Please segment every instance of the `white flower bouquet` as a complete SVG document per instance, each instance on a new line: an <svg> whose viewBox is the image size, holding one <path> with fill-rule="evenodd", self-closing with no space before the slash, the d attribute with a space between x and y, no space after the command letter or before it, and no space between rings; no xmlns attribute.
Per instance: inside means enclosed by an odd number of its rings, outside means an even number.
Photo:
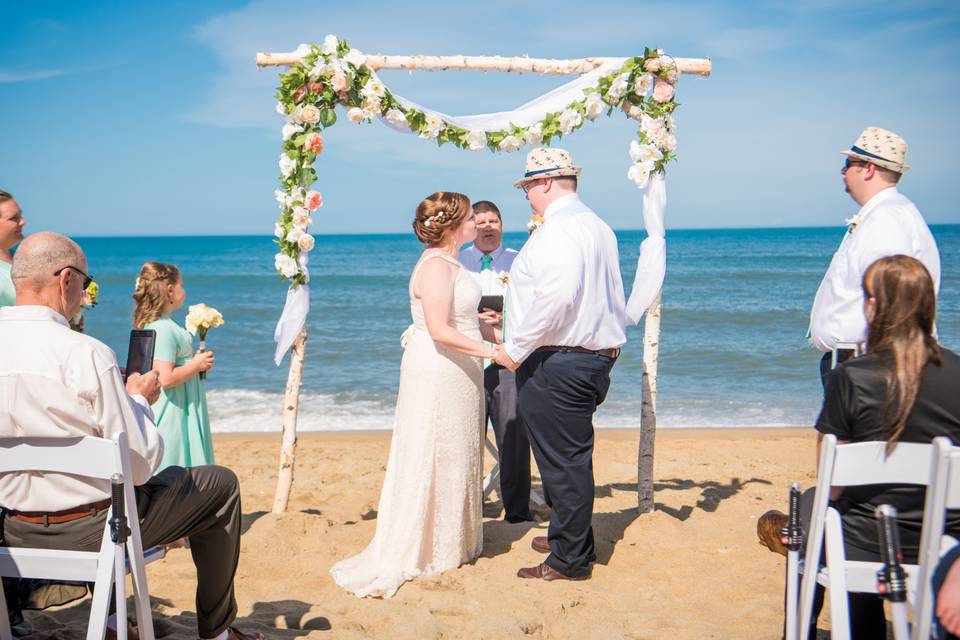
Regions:
<svg viewBox="0 0 960 640"><path fill-rule="evenodd" d="M185 322L186 329L191 335L195 335L199 334L199 349L201 352L205 350L205 343L207 331L212 328L216 328L222 326L224 322L222 314L216 309L201 303L189 307ZM199 376L201 380L206 378L205 372L200 372Z"/></svg>

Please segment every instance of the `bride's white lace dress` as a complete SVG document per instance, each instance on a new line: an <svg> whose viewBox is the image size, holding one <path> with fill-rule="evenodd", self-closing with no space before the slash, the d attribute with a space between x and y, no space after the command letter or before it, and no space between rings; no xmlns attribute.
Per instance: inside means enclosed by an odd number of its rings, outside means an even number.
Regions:
<svg viewBox="0 0 960 640"><path fill-rule="evenodd" d="M437 346L428 334L420 301L412 294L412 284L421 264L431 259L444 259L458 266L450 324L466 335L480 341L477 307L481 294L480 286L452 257L437 253L425 256L411 274L410 305L413 323L404 335L405 352L401 362L400 382L390 452L379 504L375 537L360 554L337 563L330 571L338 585L359 596L392 597L402 583L418 576L439 573L475 559L482 551L482 424L484 413L482 359Z"/></svg>

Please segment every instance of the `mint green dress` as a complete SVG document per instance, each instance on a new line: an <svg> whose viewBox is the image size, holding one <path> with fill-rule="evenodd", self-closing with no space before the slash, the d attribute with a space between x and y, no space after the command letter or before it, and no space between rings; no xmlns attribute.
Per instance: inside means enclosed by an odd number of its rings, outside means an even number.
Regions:
<svg viewBox="0 0 960 640"><path fill-rule="evenodd" d="M162 389L159 399L152 406L156 423L164 440L164 451L162 463L159 470L171 466L193 467L215 463L204 386L198 375L194 375L182 384L174 387ZM157 331L154 360L172 362L178 367L190 361L195 353L191 335L168 316L164 316L148 324L143 328Z"/></svg>
<svg viewBox="0 0 960 640"><path fill-rule="evenodd" d="M7 306L13 306L15 302L15 292L11 277L11 265L1 260L0 261L0 307Z"/></svg>

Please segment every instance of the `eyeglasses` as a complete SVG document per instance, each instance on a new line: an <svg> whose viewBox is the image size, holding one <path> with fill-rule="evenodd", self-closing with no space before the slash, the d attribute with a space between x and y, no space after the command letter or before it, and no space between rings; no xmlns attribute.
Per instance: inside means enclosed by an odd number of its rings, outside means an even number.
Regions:
<svg viewBox="0 0 960 640"><path fill-rule="evenodd" d="M538 180L534 180L523 185L521 187L525 194L529 194L529 191L534 187L542 183Z"/></svg>
<svg viewBox="0 0 960 640"><path fill-rule="evenodd" d="M73 266L68 265L59 269L51 275L58 276L66 269L71 269L76 272L83 276L83 289L86 290L94 280L93 277L87 274L81 270Z"/></svg>
<svg viewBox="0 0 960 640"><path fill-rule="evenodd" d="M869 163L865 161L852 159L848 156L843 167L845 171L846 170L854 166L863 166Z"/></svg>

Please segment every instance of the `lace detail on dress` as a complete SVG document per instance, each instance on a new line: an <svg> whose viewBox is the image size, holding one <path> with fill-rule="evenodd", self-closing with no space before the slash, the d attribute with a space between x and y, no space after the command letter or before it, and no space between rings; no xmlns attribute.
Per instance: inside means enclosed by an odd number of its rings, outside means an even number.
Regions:
<svg viewBox="0 0 960 640"><path fill-rule="evenodd" d="M405 350L401 365L400 382L390 452L378 509L376 532L368 546L358 555L339 562L331 570L335 582L359 596L392 597L402 583L418 576L439 573L475 559L482 552L482 447L484 408L481 359L436 346L427 332L421 302L413 296L412 285L421 264L436 256L455 263L449 256L434 254L425 256L411 274L410 299L412 323L400 338ZM481 294L480 286L461 267L455 279L451 325L474 339L481 340L476 310Z"/></svg>

